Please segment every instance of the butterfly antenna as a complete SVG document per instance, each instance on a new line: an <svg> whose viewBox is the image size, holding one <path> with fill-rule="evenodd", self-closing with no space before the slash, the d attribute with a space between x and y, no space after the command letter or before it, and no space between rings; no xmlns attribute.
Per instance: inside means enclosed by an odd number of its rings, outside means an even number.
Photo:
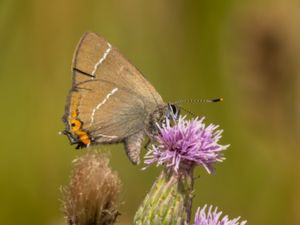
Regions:
<svg viewBox="0 0 300 225"><path fill-rule="evenodd" d="M222 102L223 100L223 98L218 98L214 99L199 99L191 100L193 99L187 100L181 100L174 102L174 104L183 103L205 103L218 102Z"/></svg>
<svg viewBox="0 0 300 225"><path fill-rule="evenodd" d="M179 105L177 105L180 109L191 115L192 117L196 117L196 114L192 112L189 110L188 110L185 108Z"/></svg>

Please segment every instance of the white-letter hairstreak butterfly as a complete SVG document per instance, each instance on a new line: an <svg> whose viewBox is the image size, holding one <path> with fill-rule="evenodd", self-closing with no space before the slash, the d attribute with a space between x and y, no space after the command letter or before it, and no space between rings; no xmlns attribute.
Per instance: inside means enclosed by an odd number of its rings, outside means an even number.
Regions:
<svg viewBox="0 0 300 225"><path fill-rule="evenodd" d="M136 165L139 161L139 156L142 145L146 135L151 136L156 131L155 127L157 122L161 121L164 116L178 114L178 107L164 102L159 94L155 89L134 66L129 63L121 54L106 41L102 38L93 33L88 32L83 35L74 53L72 66L73 80L72 86L67 101L63 118L66 127L63 133L68 136L71 144L77 144L77 148L98 144L124 143L126 152L130 160Z"/></svg>

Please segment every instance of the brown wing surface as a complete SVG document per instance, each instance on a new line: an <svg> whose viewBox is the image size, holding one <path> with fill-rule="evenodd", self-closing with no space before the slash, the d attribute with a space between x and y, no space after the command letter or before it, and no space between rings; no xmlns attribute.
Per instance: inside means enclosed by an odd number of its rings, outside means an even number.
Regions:
<svg viewBox="0 0 300 225"><path fill-rule="evenodd" d="M90 79L99 79L114 83L117 87L129 89L135 93L147 103L147 107L155 107L158 105L164 104L162 98L155 89L134 66L127 61L122 55L105 40L94 33L86 33L82 38L79 43L73 57L73 68L74 68L92 76L90 77L84 74L74 73L73 82L74 80L74 85L83 81Z"/></svg>
<svg viewBox="0 0 300 225"><path fill-rule="evenodd" d="M79 92L80 98L78 108L78 119L84 123L82 129L88 132L97 143L116 142L121 141L125 138L141 130L143 130L147 114L144 103L141 99L136 97L134 93L127 89L118 87L113 83L95 79L88 82L85 82L77 86L77 95Z"/></svg>

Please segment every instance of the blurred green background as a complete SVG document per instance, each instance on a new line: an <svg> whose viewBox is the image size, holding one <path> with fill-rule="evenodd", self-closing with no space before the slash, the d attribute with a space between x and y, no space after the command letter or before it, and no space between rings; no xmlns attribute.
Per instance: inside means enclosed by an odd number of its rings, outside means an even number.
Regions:
<svg viewBox="0 0 300 225"><path fill-rule="evenodd" d="M86 31L93 31L103 36L122 52L131 62L141 70L166 101L221 97L226 100L219 104L190 104L185 107L199 115L205 116L207 123L217 123L225 130L223 144L230 143L231 147L226 153L227 160L218 166L215 175L207 175L203 169L197 169L196 174L202 176L196 182L194 209L205 204L214 204L231 217L240 216L255 225L276 224L280 225L300 224L300 155L299 151L300 111L299 101L300 95L300 28L299 1L288 0L266 1L235 1L231 0L211 1L155 0L151 1L125 0L98 1L94 0L78 1L64 0L43 1L37 0L20 1L0 0L0 92L1 105L0 118L1 122L0 193L0 224L11 225L19 224L42 225L64 224L61 203L60 187L68 183L72 160L85 151L75 151L74 146L70 146L67 137L57 135L64 127L61 118L63 114L66 97L71 84L71 63L73 51L82 34ZM131 224L134 213L160 171L154 167L144 171L128 162L121 145L100 147L112 151L112 167L117 170L123 182L122 206L118 224Z"/></svg>

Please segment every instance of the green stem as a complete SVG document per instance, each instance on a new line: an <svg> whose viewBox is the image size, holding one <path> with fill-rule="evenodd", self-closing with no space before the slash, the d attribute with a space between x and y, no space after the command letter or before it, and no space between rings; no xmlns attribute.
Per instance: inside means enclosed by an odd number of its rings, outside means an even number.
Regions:
<svg viewBox="0 0 300 225"><path fill-rule="evenodd" d="M189 222L191 214L192 198L193 185L192 170L187 173L177 173L164 170L159 176L153 185L150 191L145 198L143 202L136 213L134 220L134 225L147 225L145 224L158 225L181 225Z"/></svg>

